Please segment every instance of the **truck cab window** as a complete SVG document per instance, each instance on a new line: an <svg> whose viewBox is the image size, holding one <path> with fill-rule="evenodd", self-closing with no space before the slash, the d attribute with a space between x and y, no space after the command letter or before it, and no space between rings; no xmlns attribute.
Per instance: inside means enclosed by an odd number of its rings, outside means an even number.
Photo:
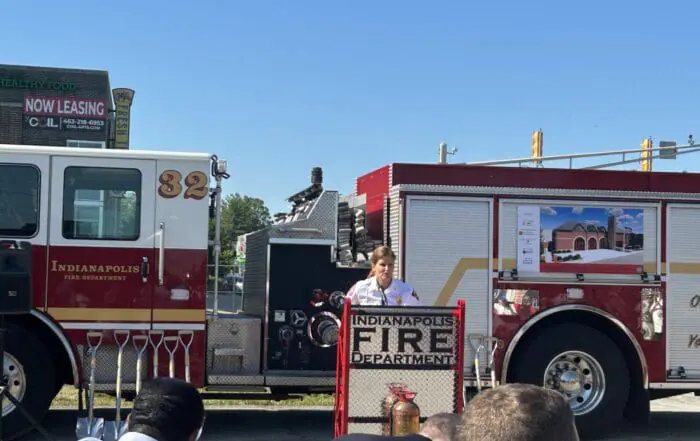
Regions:
<svg viewBox="0 0 700 441"><path fill-rule="evenodd" d="M36 167L29 165L0 165L0 237L7 237L28 238L32 237L37 233L39 226L39 205L40 183L40 172Z"/></svg>
<svg viewBox="0 0 700 441"><path fill-rule="evenodd" d="M66 167L64 174L63 205L63 236L68 239L83 240L112 240L133 241L138 240L140 233L141 172L136 169L108 168L104 167Z"/></svg>

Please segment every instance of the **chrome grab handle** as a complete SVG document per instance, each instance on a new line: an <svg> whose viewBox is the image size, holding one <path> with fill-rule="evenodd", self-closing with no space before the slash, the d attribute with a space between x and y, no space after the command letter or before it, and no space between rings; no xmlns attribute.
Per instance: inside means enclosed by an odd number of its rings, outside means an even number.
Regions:
<svg viewBox="0 0 700 441"><path fill-rule="evenodd" d="M159 225L159 229L158 260L158 285L163 287L164 283L164 265L165 243L165 236L164 238L165 230L165 223L161 221Z"/></svg>

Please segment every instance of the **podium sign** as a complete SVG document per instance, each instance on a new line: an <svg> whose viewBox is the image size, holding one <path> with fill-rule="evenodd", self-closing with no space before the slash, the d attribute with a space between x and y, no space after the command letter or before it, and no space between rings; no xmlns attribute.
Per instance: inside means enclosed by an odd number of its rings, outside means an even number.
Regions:
<svg viewBox="0 0 700 441"><path fill-rule="evenodd" d="M399 389L408 391L407 395L419 411L421 423L431 415L442 412L462 412L464 405L463 400L465 325L465 304L460 300L457 307L411 307L351 306L349 302L345 303L337 348L335 423L335 437L350 433L389 434L392 421L392 401L402 394Z"/></svg>

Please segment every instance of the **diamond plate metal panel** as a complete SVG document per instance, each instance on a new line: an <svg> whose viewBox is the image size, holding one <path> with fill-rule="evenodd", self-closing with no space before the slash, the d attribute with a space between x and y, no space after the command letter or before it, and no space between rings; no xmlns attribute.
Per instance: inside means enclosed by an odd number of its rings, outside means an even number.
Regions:
<svg viewBox="0 0 700 441"><path fill-rule="evenodd" d="M424 305L449 306L455 305L459 299L466 302L466 334L487 334L491 317L491 286L492 280L488 265L491 235L490 230L490 199L476 200L455 198L441 199L416 198L409 196L406 203L405 242L405 280L414 287ZM471 375L474 356L474 350L467 344L465 348L465 372ZM487 351L480 351L480 366L484 373L487 366ZM448 296L443 297L443 289Z"/></svg>
<svg viewBox="0 0 700 441"><path fill-rule="evenodd" d="M208 375L207 380L208 384L214 386L260 386L264 385L265 379L263 375L248 375L244 376L226 375Z"/></svg>
<svg viewBox="0 0 700 441"><path fill-rule="evenodd" d="M323 240L336 241L337 227L337 211L339 199L339 195L337 191L324 191L316 200L310 203L302 209L299 214L294 216L291 220L279 223L269 227L269 234L271 239L296 239Z"/></svg>
<svg viewBox="0 0 700 441"><path fill-rule="evenodd" d="M224 376L258 375L260 371L262 322L260 318L241 314L232 314L208 318L207 337L207 369L209 375Z"/></svg>
<svg viewBox="0 0 700 441"><path fill-rule="evenodd" d="M265 385L270 386L296 386L319 387L333 387L335 384L335 376L316 376L311 372L310 372L299 375L292 375L295 373L276 375L265 375Z"/></svg>
<svg viewBox="0 0 700 441"><path fill-rule="evenodd" d="M245 270L243 278L243 310L248 314L261 317L265 314L265 302L267 290L268 237L268 230L261 230L246 235L246 261Z"/></svg>

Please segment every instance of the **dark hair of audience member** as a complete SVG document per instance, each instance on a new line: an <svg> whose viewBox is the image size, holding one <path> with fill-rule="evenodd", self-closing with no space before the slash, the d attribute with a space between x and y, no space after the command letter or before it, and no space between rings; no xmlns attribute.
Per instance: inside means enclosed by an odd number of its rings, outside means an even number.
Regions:
<svg viewBox="0 0 700 441"><path fill-rule="evenodd" d="M461 415L453 413L443 413L445 412L432 415L425 421L422 427L421 433L426 436L435 441L454 441L458 439L456 436L457 430L461 420Z"/></svg>
<svg viewBox="0 0 700 441"><path fill-rule="evenodd" d="M198 432L204 421L204 408L203 401L196 388L183 380L166 377L158 377L144 382L139 394L133 402L133 409L129 416L129 431L141 433L153 437L160 441L187 441Z"/></svg>
<svg viewBox="0 0 700 441"><path fill-rule="evenodd" d="M460 441L579 441L573 413L568 403L561 393L533 385L515 383L484 391L473 398L466 407L460 427Z"/></svg>

